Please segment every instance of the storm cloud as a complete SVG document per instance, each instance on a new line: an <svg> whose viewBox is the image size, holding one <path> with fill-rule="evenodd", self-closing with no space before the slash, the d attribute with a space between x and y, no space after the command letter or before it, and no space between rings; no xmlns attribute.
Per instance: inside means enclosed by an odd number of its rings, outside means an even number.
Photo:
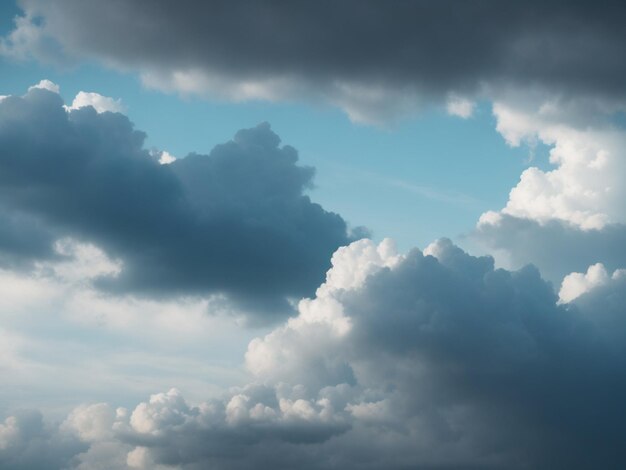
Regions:
<svg viewBox="0 0 626 470"><path fill-rule="evenodd" d="M37 58L45 61L96 58L104 63L140 73L145 84L158 88L237 99L323 99L345 109L354 120L377 121L412 110L418 105L459 95L469 97L503 88L524 87L544 88L566 99L580 95L623 101L626 91L622 78L626 73L626 66L620 58L626 43L623 27L626 11L622 2L544 2L504 3L496 1L386 2L353 0L308 2L251 1L237 2L155 1L125 2L21 0L25 16L18 20L15 31L3 40L4 55Z"/></svg>
<svg viewBox="0 0 626 470"><path fill-rule="evenodd" d="M323 279L332 251L349 242L344 219L311 202L305 191L311 187L314 169L297 165L298 156L295 148L280 145L280 140L267 124L238 132L232 141L216 147L209 155L192 155L168 165L159 165L143 146L144 137L122 113L98 112L90 106L66 111L58 94L34 87L23 97L11 96L0 102L0 189L2 213L7 222L0 231L0 247L9 261L56 257L52 242L64 236L97 244L125 267L118 276L99 279L101 288L152 295L201 295L213 293L236 294L237 302L254 310L278 313L287 311L285 298L306 296Z"/></svg>

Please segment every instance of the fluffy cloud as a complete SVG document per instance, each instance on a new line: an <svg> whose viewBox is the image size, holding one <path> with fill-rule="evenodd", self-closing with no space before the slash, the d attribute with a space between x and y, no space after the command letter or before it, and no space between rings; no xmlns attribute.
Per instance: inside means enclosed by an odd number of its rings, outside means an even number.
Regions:
<svg viewBox="0 0 626 470"><path fill-rule="evenodd" d="M496 0L478 5L464 2L448 1L432 3L356 1L286 4L269 1L247 3L244 8L225 1L202 4L186 0L177 4L159 0L146 5L123 2L21 0L24 16L17 18L15 30L2 41L2 53L22 58L32 56L44 61L95 58L108 65L137 71L148 86L189 93L207 94L236 100L259 99L271 100L292 99L324 100L344 108L355 121L380 122L434 100L444 102L450 92L467 95L492 91L513 84L524 87L529 83L563 94L566 99L581 95L606 96L623 101L626 92L622 81L615 79L625 74L619 57L625 42L622 26L626 10L617 2L591 6L566 2L535 2L531 5L503 5Z"/></svg>
<svg viewBox="0 0 626 470"><path fill-rule="evenodd" d="M101 279L100 287L115 290L129 290L150 295L158 293L201 295L226 292L251 310L277 312L289 310L285 298L306 295L320 282L333 250L349 241L343 219L313 203L304 193L311 186L314 169L297 165L298 153L291 146L281 146L279 137L265 124L238 132L232 141L216 147L209 156L196 154L160 166L143 147L144 136L121 114L99 113L90 106L65 111L60 96L38 86L22 97L12 96L0 102L0 170L1 215L7 222L0 231L3 257L15 262L58 257L53 248L54 241L67 236L92 242L124 265L118 276Z"/></svg>
<svg viewBox="0 0 626 470"><path fill-rule="evenodd" d="M511 90L502 100L494 102L493 111L497 121L497 129L511 146L527 145L532 153L538 144L549 147L549 167L542 169L534 165L523 172L517 185L511 190L505 207L498 211L487 212L481 216L473 238L488 251L496 254L500 264L513 269L528 263L536 264L545 276L557 284L568 272L585 270L589 265L602 262L610 269L616 269L626 265L626 258L623 247L626 242L626 213L622 202L626 195L624 191L626 132L614 119L620 105L609 100L595 100L582 97L568 101L557 95L536 91L530 94Z"/></svg>
<svg viewBox="0 0 626 470"><path fill-rule="evenodd" d="M119 99L115 99L98 94L100 93L80 91L73 100L72 104L69 108L70 110L77 109L87 106L93 107L98 113L107 112L124 112L124 107Z"/></svg>
<svg viewBox="0 0 626 470"><path fill-rule="evenodd" d="M178 159L167 151L163 151L155 150L156 151L151 151L151 155L161 164L168 164L172 163Z"/></svg>
<svg viewBox="0 0 626 470"><path fill-rule="evenodd" d="M610 277L602 263L598 263L589 267L586 273L571 273L564 278L559 292L559 297L562 302L570 302L584 294L591 291L596 288L607 285L611 281L619 281L623 279L626 274L624 269L616 270Z"/></svg>
<svg viewBox="0 0 626 470"><path fill-rule="evenodd" d="M599 112L587 116L587 126L581 130L565 116L560 104L545 99L527 109L500 103L494 103L494 113L497 119L497 128L510 145L518 145L523 141L539 141L551 146L549 160L555 169L545 171L532 167L524 171L517 186L511 191L507 205L502 212L513 216L532 219L541 222L553 219L565 221L584 230L601 228L608 223L626 223L626 213L621 202L625 195L622 180L626 170L624 154L626 143L626 132L608 124L591 126L594 118L600 118L607 114ZM580 116L580 110L574 110L573 115Z"/></svg>
<svg viewBox="0 0 626 470"><path fill-rule="evenodd" d="M239 469L262 465L279 468L367 468L420 466L426 468L621 468L626 458L621 444L622 400L626 383L619 371L624 369L624 301L626 277L619 273L585 285L567 305L559 304L557 295L532 266L516 272L494 269L491 257L471 257L445 239L405 255L397 254L388 240L377 246L366 239L341 249L333 256L333 266L314 298L301 300L298 315L265 336L250 342L245 361L255 380L216 399L192 405L175 389L158 394L126 411L102 404L77 407L57 430L58 436L69 436L91 446L71 460L74 466L107 461L110 468L198 468Z"/></svg>

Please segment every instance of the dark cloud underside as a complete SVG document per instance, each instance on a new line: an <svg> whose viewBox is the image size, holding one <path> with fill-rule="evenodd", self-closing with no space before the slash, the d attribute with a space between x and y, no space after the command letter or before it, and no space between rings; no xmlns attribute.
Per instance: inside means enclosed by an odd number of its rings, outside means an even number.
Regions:
<svg viewBox="0 0 626 470"><path fill-rule="evenodd" d="M34 88L24 98L10 97L0 102L0 191L3 209L11 223L1 230L0 247L15 256L34 257L48 255L52 236L70 236L97 244L124 262L125 268L119 278L102 280L102 285L111 289L158 294L204 294L216 292L235 294L238 300L257 310L284 310L284 298L309 294L322 279L332 253L337 247L348 242L345 223L340 216L326 211L302 193L311 185L314 169L297 165L297 151L290 146L280 146L280 140L266 124L239 132L231 142L218 146L208 155L192 155L171 165L158 165L143 148L144 134L136 130L124 115L111 113L98 114L92 107L66 112L58 95ZM15 236L16 224L30 224L22 239Z"/></svg>

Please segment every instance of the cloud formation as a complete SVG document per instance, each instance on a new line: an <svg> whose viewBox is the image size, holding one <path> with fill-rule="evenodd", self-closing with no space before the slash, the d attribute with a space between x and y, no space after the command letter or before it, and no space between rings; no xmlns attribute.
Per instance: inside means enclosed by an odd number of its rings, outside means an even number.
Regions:
<svg viewBox="0 0 626 470"><path fill-rule="evenodd" d="M315 298L301 300L298 315L249 345L245 361L255 380L216 399L192 405L176 389L156 394L129 410L105 404L83 405L72 411L56 433L78 440L88 449L71 457L72 468L166 468L171 465L186 468L246 469L262 464L270 468L392 468L445 468L546 469L621 468L626 460L620 431L625 417L621 404L626 387L624 356L624 276L619 274L590 285L567 304L560 304L553 289L532 266L513 272L493 268L493 258L474 258L444 239L423 250L399 256L388 239L379 245L364 239L336 251L325 283L318 288Z"/></svg>
<svg viewBox="0 0 626 470"><path fill-rule="evenodd" d="M613 282L617 283L621 282L626 274L626 270L616 270L610 276L602 263L596 263L588 268L587 273L579 273L577 272L571 273L564 278L559 293L560 302L570 302L591 291L601 286L605 286Z"/></svg>
<svg viewBox="0 0 626 470"><path fill-rule="evenodd" d="M58 256L53 249L53 241L68 236L95 244L124 264L119 275L100 278L100 288L154 295L199 295L226 293L251 310L279 313L289 310L285 299L309 294L323 277L332 251L349 242L344 219L311 202L305 191L311 187L314 169L297 165L298 156L295 148L280 145L280 140L267 124L238 132L232 141L215 147L209 155L194 154L162 166L143 147L144 137L122 113L98 112L91 106L65 110L60 95L40 87L31 89L24 97L11 96L0 102L0 174L1 214L7 222L0 231L4 258L23 260ZM16 236L24 230L28 237Z"/></svg>
<svg viewBox="0 0 626 470"><path fill-rule="evenodd" d="M415 109L419 104L445 100L450 92L470 96L512 86L545 88L569 98L581 94L624 101L626 90L620 77L626 72L620 57L626 41L622 26L626 11L620 2L603 2L602 6L579 2L534 2L521 5L490 1L477 4L460 1L420 2L333 1L284 3L270 0L240 4L224 1L207 3L154 1L147 4L117 1L110 2L66 0L53 3L41 0L21 0L24 16L17 19L15 30L1 43L4 54L23 58L31 55L43 61L94 58L109 65L139 72L146 85L187 93L205 94L239 101L249 99L321 99L344 108L354 120L380 122Z"/></svg>
<svg viewBox="0 0 626 470"><path fill-rule="evenodd" d="M493 219L483 218L476 230L471 236L472 240L485 247L495 256L502 265L518 268L526 264L531 263L538 267L546 278L557 284L569 273L586 270L588 266L600 262L613 271L626 265L626 226L622 224L609 224L601 229L582 230L558 220L551 220L542 224L534 220L506 215L500 215Z"/></svg>
<svg viewBox="0 0 626 470"><path fill-rule="evenodd" d="M543 274L557 284L569 272L585 270L589 265L602 262L610 269L616 269L626 265L623 247L626 242L626 213L622 202L626 196L623 182L626 171L624 150L626 143L626 133L615 119L616 103L593 100L580 96L569 102L556 95L543 92L527 93L511 92L506 98L493 104L493 112L497 122L497 129L510 146L527 145L532 153L535 146L541 144L549 147L549 165L546 169L533 165L522 172L519 182L511 190L506 205L499 211L491 211L482 215L473 237L491 253L496 253L499 262L509 267L517 268L530 262L538 266Z"/></svg>

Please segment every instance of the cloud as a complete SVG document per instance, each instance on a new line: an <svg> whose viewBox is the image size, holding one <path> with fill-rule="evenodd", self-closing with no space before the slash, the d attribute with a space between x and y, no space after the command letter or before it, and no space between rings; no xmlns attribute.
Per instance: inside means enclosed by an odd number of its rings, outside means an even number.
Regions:
<svg viewBox="0 0 626 470"><path fill-rule="evenodd" d="M58 94L60 92L60 88L58 85L51 81L47 79L43 79L37 84L30 87L29 86L29 91L30 91L34 89L44 89Z"/></svg>
<svg viewBox="0 0 626 470"><path fill-rule="evenodd" d="M69 108L70 110L77 109L87 106L92 106L98 113L107 112L116 112L123 113L125 109L120 100L104 96L94 92L89 92L79 91Z"/></svg>
<svg viewBox="0 0 626 470"><path fill-rule="evenodd" d="M151 148L149 153L152 158L160 164L165 165L172 163L178 159L168 152L164 150L160 150L155 148Z"/></svg>
<svg viewBox="0 0 626 470"><path fill-rule="evenodd" d="M560 301L565 303L570 302L600 286L605 286L611 281L617 281L623 279L626 274L624 269L616 270L610 277L602 263L596 263L588 268L587 273L571 273L564 278L559 292Z"/></svg>
<svg viewBox="0 0 626 470"><path fill-rule="evenodd" d="M490 252L495 254L500 264L514 269L530 262L537 265L546 277L558 284L567 273L585 271L588 266L600 262L605 264L608 269L618 269L626 264L623 246L626 240L623 178L626 173L624 162L624 148L626 144L626 133L615 120L616 104L609 101L593 100L583 97L568 101L559 96L540 92L530 93L510 92L503 100L494 102L493 111L497 121L497 129L511 146L527 145L532 153L537 143L549 147L548 168L532 166L523 171L516 186L511 189L506 205L499 211L490 211L482 215L471 237Z"/></svg>
<svg viewBox="0 0 626 470"><path fill-rule="evenodd" d="M275 100L291 99L322 100L344 108L355 121L382 122L432 102L445 102L449 93L470 96L513 86L527 88L528 84L562 94L567 99L581 95L602 96L624 103L626 89L619 77L624 75L623 63L618 59L626 41L621 27L626 13L621 3L613 2L600 6L566 2L535 2L531 5L503 5L497 1L479 4L450 1L432 3L356 1L341 2L323 1L308 5L263 1L241 7L225 1L203 5L189 0L175 5L164 1L151 2L149 6L131 3L66 0L52 3L39 0L22 0L24 16L16 19L16 29L3 40L3 54L58 62L60 50L67 60L98 59L104 64L139 73L148 86L187 93L215 96L238 101L252 99Z"/></svg>
<svg viewBox="0 0 626 470"><path fill-rule="evenodd" d="M554 168L546 171L532 166L523 172L517 185L511 190L507 204L502 212L513 216L532 219L542 223L552 219L562 220L584 229L600 229L608 223L625 223L626 217L621 202L624 196L621 178L626 172L623 155L626 142L626 133L606 120L609 110L591 109L591 104L581 103L577 106L565 105L544 96L526 100L522 105L510 99L508 103L496 102L493 108L497 121L497 129L505 138L510 145L517 146L522 142L541 142L550 146L549 161ZM585 118L581 123L581 114Z"/></svg>
<svg viewBox="0 0 626 470"><path fill-rule="evenodd" d="M145 295L192 295L227 294L249 310L278 314L290 310L285 299L307 295L322 279L332 252L349 241L344 220L312 202L304 192L311 188L314 169L297 165L298 155L294 148L282 145L267 123L237 133L232 141L215 147L209 155L194 154L162 166L143 147L144 137L122 113L99 113L90 106L66 111L58 94L35 87L23 97L12 96L0 102L0 170L1 214L9 223L0 230L0 248L5 249L3 256L20 260L50 259L60 254L52 249L54 242L65 237L88 241L124 265L119 274L95 280L103 289L141 293ZM27 228L28 237L17 236Z"/></svg>
<svg viewBox="0 0 626 470"><path fill-rule="evenodd" d="M463 119L469 119L473 114L475 106L475 103L465 98L453 95L448 98L448 101L446 107L448 114L459 117Z"/></svg>
<svg viewBox="0 0 626 470"><path fill-rule="evenodd" d="M249 345L245 360L254 380L248 385L232 389L221 397L192 405L177 389L155 394L127 410L106 404L82 405L73 410L55 433L89 446L71 460L75 469L88 462L94 468L108 461L108 468L203 468L234 469L255 467L260 462L271 468L340 468L381 468L450 468L621 468L626 458L621 443L622 401L626 383L619 371L624 369L626 277L619 273L589 284L564 306L551 287L532 266L513 272L494 268L492 257L472 257L444 238L421 252L416 249L404 255L396 253L391 240L378 245L363 239L335 252L332 268L313 298L301 300L298 315Z"/></svg>
<svg viewBox="0 0 626 470"><path fill-rule="evenodd" d="M93 246L70 240L64 240L55 246L64 253L57 259L37 263L33 272L0 270L0 307L2 322L0 330L0 368L4 375L2 394L3 409L36 408L58 420L75 404L110 401L126 406L136 403L148 394L175 384L191 399L206 398L223 391L225 387L246 383L249 378L241 363L248 341L268 329L241 328L241 321L233 314L231 305L221 296L216 295L205 299L180 297L157 301L128 295L110 296L93 288L93 279L116 272L118 265Z"/></svg>

